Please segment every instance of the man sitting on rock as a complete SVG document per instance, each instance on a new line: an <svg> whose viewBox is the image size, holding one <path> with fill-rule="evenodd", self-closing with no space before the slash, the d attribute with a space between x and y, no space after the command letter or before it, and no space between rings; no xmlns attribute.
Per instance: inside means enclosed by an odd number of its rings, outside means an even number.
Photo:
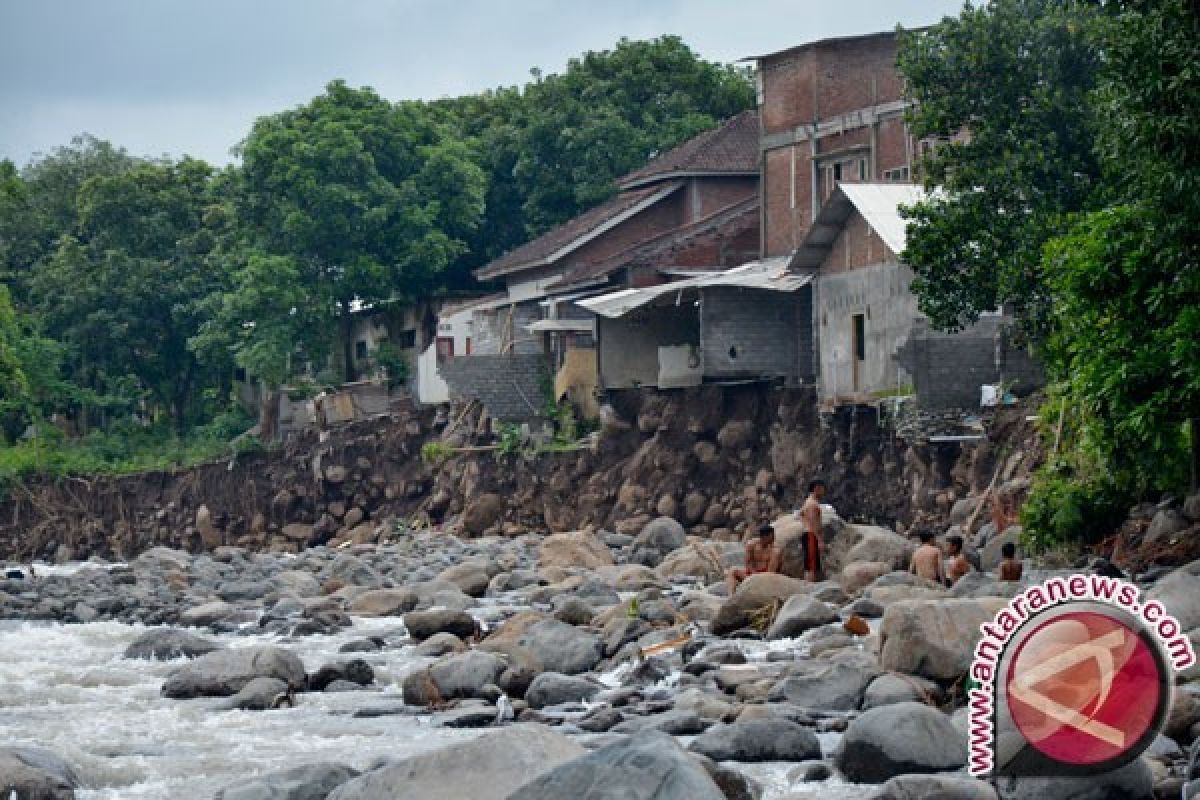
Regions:
<svg viewBox="0 0 1200 800"><path fill-rule="evenodd" d="M775 534L773 526L768 524L760 527L757 537L747 542L745 546L745 568L733 568L728 573L729 594L733 595L738 585L750 575L764 573L779 573L782 553L775 545Z"/></svg>
<svg viewBox="0 0 1200 800"><path fill-rule="evenodd" d="M951 535L946 539L950 561L947 573L947 585L951 586L971 571L972 567L963 551L964 540L961 536Z"/></svg>
<svg viewBox="0 0 1200 800"><path fill-rule="evenodd" d="M1022 563L1016 559L1016 544L1010 541L1003 544L1001 550L1002 559L999 565L999 579L1002 581L1017 581L1021 580L1023 571Z"/></svg>
<svg viewBox="0 0 1200 800"><path fill-rule="evenodd" d="M912 555L910 568L910 572L924 579L945 586L945 577L942 552L935 543L932 532L925 530L917 534L921 544Z"/></svg>

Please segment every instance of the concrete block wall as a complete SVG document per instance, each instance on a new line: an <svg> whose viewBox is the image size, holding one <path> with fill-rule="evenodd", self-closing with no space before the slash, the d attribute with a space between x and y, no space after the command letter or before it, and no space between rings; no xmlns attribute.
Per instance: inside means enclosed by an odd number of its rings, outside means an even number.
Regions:
<svg viewBox="0 0 1200 800"><path fill-rule="evenodd" d="M764 378L783 378L790 384L799 383L801 376L801 355L808 353L808 370L811 374L811 339L805 344L797 332L807 332L811 338L811 305L801 302L801 297L810 298L812 293L807 288L791 293L719 287L704 290L701 305L701 346L705 379Z"/></svg>
<svg viewBox="0 0 1200 800"><path fill-rule="evenodd" d="M1025 349L1015 346L1010 328L1012 321L1001 316L989 316L962 332L951 334L933 330L926 320L917 320L908 341L898 352L896 358L913 377L919 407L929 410L964 409L978 408L981 400L981 385L1015 381L1013 389L1022 394L1044 384L1044 377L1040 367Z"/></svg>
<svg viewBox="0 0 1200 800"><path fill-rule="evenodd" d="M541 417L544 403L543 390L549 375L549 365L541 354L511 354L507 355L476 355L449 359L441 365L440 372L455 398L478 400L494 418L509 421L526 421Z"/></svg>
<svg viewBox="0 0 1200 800"><path fill-rule="evenodd" d="M472 354L491 355L499 354L503 342L510 338L513 343L512 352L520 354L540 354L542 350L541 337L536 334L532 334L525 330L526 326L541 319L541 311L536 301L528 301L509 306L475 312L472 319Z"/></svg>

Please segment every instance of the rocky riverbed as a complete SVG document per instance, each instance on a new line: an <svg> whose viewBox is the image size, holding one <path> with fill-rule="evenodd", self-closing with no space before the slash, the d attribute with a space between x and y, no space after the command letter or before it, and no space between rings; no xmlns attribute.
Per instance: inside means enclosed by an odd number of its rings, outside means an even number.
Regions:
<svg viewBox="0 0 1200 800"><path fill-rule="evenodd" d="M828 520L830 581L813 585L781 575L754 576L727 598L721 573L742 558L739 545L689 537L676 521L660 517L634 535L588 532L462 540L440 531L406 532L390 544L311 548L296 554L260 554L226 546L198 555L156 547L126 564L92 563L46 569L0 581L0 728L0 789L27 798L218 798L228 800L433 798L495 800L902 798L1177 797L1187 775L1187 749L1200 733L1199 685L1180 683L1165 736L1141 759L1118 773L1071 781L1006 781L995 787L967 777L961 685L976 631L1015 590L976 573L949 592L902 573L913 544L890 530ZM1199 563L1154 574L1148 589L1192 632L1200 628ZM793 531L781 529L785 553Z"/></svg>

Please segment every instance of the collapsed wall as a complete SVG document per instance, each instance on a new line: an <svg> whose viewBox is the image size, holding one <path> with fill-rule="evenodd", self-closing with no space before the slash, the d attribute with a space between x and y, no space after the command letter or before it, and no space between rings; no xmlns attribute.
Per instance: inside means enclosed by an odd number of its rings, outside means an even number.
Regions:
<svg viewBox="0 0 1200 800"><path fill-rule="evenodd" d="M370 544L414 525L433 525L461 535L506 534L597 528L635 533L654 516L674 516L694 535L732 540L800 504L809 479L825 479L831 501L844 518L906 527L946 525L961 498L987 490L1020 495L1041 452L1021 410L1000 411L983 440L936 442L911 434L903 439L875 408L849 408L822 414L811 391L748 384L667 391L632 390L612 393L592 445L568 452L510 453L482 449L491 439L472 425L474 414L406 412L340 427L323 438L309 433L294 438L280 451L175 472L37 484L12 488L0 503L0 558L126 558L157 544L197 551L227 545L287 551L322 543ZM435 464L421 459L421 446L438 439L449 457Z"/></svg>

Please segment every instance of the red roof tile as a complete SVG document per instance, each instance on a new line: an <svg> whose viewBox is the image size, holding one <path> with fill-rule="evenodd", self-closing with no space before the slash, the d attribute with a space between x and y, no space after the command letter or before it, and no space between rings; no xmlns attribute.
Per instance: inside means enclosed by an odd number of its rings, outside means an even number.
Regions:
<svg viewBox="0 0 1200 800"><path fill-rule="evenodd" d="M757 175L759 171L759 120L757 111L749 110L731 118L718 127L703 133L656 157L643 167L620 178L616 183L623 189L633 188L654 181L693 175L719 175L738 174Z"/></svg>

